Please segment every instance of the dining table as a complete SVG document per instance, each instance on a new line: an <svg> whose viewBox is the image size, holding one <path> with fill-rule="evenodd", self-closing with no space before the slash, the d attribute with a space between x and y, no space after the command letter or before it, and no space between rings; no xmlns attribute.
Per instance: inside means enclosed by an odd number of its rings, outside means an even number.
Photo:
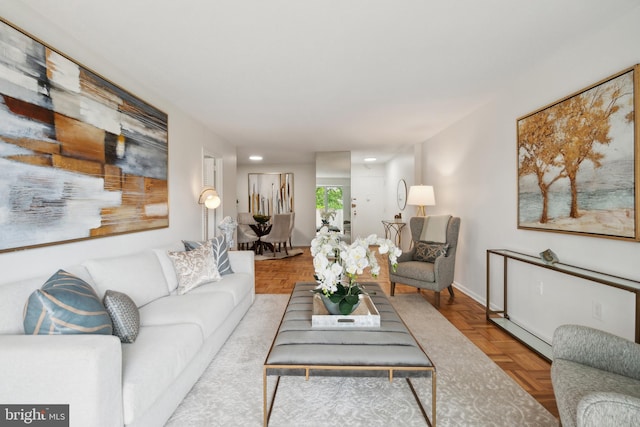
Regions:
<svg viewBox="0 0 640 427"><path fill-rule="evenodd" d="M255 253L261 255L264 253L265 248L269 249L272 253L274 250L273 244L266 242L262 241L261 237L266 235L270 233L272 225L267 222L263 223L250 224L251 229L255 232L259 239L255 241L252 248Z"/></svg>

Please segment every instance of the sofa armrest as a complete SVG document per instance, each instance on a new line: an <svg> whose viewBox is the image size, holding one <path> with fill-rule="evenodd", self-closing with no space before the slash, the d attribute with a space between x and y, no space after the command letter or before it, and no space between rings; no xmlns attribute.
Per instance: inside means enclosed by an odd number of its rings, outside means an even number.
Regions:
<svg viewBox="0 0 640 427"><path fill-rule="evenodd" d="M232 270L237 273L247 273L255 277L255 270L254 257L255 255L253 251L228 251L229 260Z"/></svg>
<svg viewBox="0 0 640 427"><path fill-rule="evenodd" d="M600 392L587 395L579 402L577 410L577 425L585 427L598 427L608 425L623 426L640 425L640 399L636 397L610 392Z"/></svg>
<svg viewBox="0 0 640 427"><path fill-rule="evenodd" d="M123 426L122 399L122 358L121 343L117 337L102 335L0 335L0 401L4 404L69 404L70 426Z"/></svg>
<svg viewBox="0 0 640 427"><path fill-rule="evenodd" d="M580 325L562 325L555 330L553 338L553 359L563 359L572 361L595 368L640 380L640 345L626 339L607 332Z"/></svg>

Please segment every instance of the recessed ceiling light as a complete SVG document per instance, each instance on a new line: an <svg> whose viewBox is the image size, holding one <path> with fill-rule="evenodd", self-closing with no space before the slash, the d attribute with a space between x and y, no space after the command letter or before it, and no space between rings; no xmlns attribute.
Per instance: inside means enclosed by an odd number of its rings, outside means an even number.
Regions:
<svg viewBox="0 0 640 427"><path fill-rule="evenodd" d="M263 157L258 155L252 155L248 158L253 161L259 161L263 160Z"/></svg>
<svg viewBox="0 0 640 427"><path fill-rule="evenodd" d="M367 157L369 158L365 158L364 161L367 162L373 162L377 160L375 157Z"/></svg>

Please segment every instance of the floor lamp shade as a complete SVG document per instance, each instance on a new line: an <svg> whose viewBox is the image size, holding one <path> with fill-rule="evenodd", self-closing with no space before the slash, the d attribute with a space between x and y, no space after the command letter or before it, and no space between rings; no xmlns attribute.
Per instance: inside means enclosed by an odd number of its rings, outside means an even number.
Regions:
<svg viewBox="0 0 640 427"><path fill-rule="evenodd" d="M217 192L214 187L204 187L199 197L198 203L203 204L209 209L215 209L221 204L221 200Z"/></svg>
<svg viewBox="0 0 640 427"><path fill-rule="evenodd" d="M435 200L434 191L432 186L422 185L416 185L410 186L406 204L418 206L417 216L425 216L425 206L435 206Z"/></svg>

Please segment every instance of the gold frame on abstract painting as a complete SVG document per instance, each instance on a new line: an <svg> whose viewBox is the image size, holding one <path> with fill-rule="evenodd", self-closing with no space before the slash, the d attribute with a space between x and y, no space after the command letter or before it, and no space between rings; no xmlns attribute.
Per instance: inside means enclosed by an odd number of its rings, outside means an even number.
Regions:
<svg viewBox="0 0 640 427"><path fill-rule="evenodd" d="M168 115L8 22L0 18L0 104L0 237L0 252L15 250L169 227L168 179Z"/></svg>

